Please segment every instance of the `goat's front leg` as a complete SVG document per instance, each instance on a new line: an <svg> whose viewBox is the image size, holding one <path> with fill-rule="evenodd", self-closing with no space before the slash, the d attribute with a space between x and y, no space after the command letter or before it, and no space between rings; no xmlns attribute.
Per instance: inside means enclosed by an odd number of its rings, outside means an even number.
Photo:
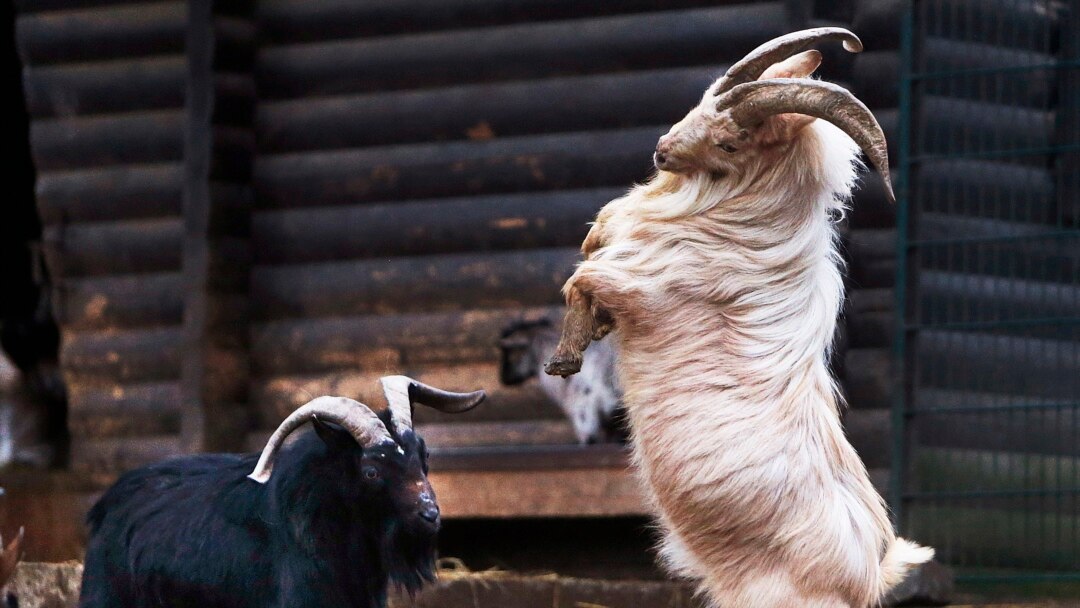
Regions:
<svg viewBox="0 0 1080 608"><path fill-rule="evenodd" d="M584 352L592 341L601 339L613 329L613 322L609 314L594 305L591 298L576 287L572 285L567 292L567 303L568 307L564 320L561 337L554 354L545 366L545 372L550 375L569 376L580 371L583 361Z"/></svg>

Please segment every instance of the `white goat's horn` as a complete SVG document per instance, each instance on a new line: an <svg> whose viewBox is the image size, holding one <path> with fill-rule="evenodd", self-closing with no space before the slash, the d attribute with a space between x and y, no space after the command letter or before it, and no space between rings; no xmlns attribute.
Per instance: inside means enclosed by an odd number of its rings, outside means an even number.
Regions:
<svg viewBox="0 0 1080 608"><path fill-rule="evenodd" d="M883 179L889 200L895 201L890 179L887 145L883 131L870 110L849 91L832 83L805 79L777 78L751 82L740 85L724 94L717 102L717 110L729 111L734 122L741 127L754 127L770 116L783 113L797 113L827 120L841 129L857 143L866 154Z"/></svg>
<svg viewBox="0 0 1080 608"><path fill-rule="evenodd" d="M341 425L364 448L384 443L394 445L394 441L383 423L372 410L360 402L342 397L323 396L315 399L297 409L284 420L269 439L254 470L248 477L259 483L265 483L269 480L277 453L288 436L298 428L315 417Z"/></svg>
<svg viewBox="0 0 1080 608"><path fill-rule="evenodd" d="M822 27L798 31L776 38L759 46L729 68L725 75L719 79L713 90L714 95L718 96L741 84L755 81L771 66L809 48L819 42L829 40L842 40L845 49L853 53L860 53L864 48L859 38L846 28L830 27Z"/></svg>
<svg viewBox="0 0 1080 608"><path fill-rule="evenodd" d="M441 390L405 376L384 376L380 381L383 387L393 425L397 432L412 428L412 404L417 403L428 406L446 413L459 413L467 411L479 405L486 397L486 393L482 390L466 393L458 393Z"/></svg>

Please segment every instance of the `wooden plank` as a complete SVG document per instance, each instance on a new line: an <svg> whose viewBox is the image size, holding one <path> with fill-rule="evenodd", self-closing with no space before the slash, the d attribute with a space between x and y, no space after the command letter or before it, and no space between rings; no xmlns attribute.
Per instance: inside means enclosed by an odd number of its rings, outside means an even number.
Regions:
<svg viewBox="0 0 1080 608"><path fill-rule="evenodd" d="M598 468L588 469L521 471L432 471L429 477L436 492L444 518L602 517L625 516L638 516L647 514L644 497L633 474L625 468Z"/></svg>
<svg viewBox="0 0 1080 608"><path fill-rule="evenodd" d="M577 440L571 423L566 420L533 420L520 422L425 423L416 425L417 432L431 449L438 450L445 448L469 448L513 445L517 446L548 445L577 445Z"/></svg>
<svg viewBox="0 0 1080 608"><path fill-rule="evenodd" d="M860 457L868 468L886 468L891 466L892 450L892 431L891 418L892 412L888 409L881 408L877 409L849 409L844 412L843 423L846 436L858 453Z"/></svg>
<svg viewBox="0 0 1080 608"><path fill-rule="evenodd" d="M132 437L97 439L88 439L74 438L71 447L72 470L89 480L92 484L102 487L114 482L119 473L182 454L183 450L178 435L160 435L148 437Z"/></svg>
<svg viewBox="0 0 1080 608"><path fill-rule="evenodd" d="M579 246L596 214L603 205L626 192L621 188L594 189L423 200L349 206L261 212L254 215L251 231L256 262L262 264L309 263L358 258L425 255L473 251L489 251Z"/></svg>
<svg viewBox="0 0 1080 608"><path fill-rule="evenodd" d="M179 327L162 327L138 330L120 331L111 330L67 333L61 347L60 357L69 385L91 385L121 383L131 383L178 379L180 370L181 333Z"/></svg>
<svg viewBox="0 0 1080 608"><path fill-rule="evenodd" d="M867 312L847 315L847 329L851 348L887 348L891 346L895 335L895 315L891 310L881 312Z"/></svg>
<svg viewBox="0 0 1080 608"><path fill-rule="evenodd" d="M519 252L473 253L380 260L343 262L281 267L258 267L253 271L251 298L258 305L254 313L259 319L356 315L397 312L425 312L520 306L556 305L563 300L559 290L580 257L576 247Z"/></svg>
<svg viewBox="0 0 1080 608"><path fill-rule="evenodd" d="M43 233L43 238L50 248L55 248L62 259L56 261L63 267L63 277L79 277L142 273L156 273L180 270L182 223L180 218L171 217L107 222L47 226Z"/></svg>
<svg viewBox="0 0 1080 608"><path fill-rule="evenodd" d="M258 429L274 429L290 412L319 395L340 395L359 400L377 410L385 406L378 380L381 376L392 374L404 374L448 390L473 390L483 387L488 393L488 398L482 406L464 414L444 414L428 408L416 408L414 414L417 423L438 422L467 424L473 422L547 419L560 421L564 416L557 406L549 402L537 384L532 382L516 387L504 387L499 384L497 366L493 364L469 364L434 366L404 366L389 362L380 367L370 367L362 371L351 370L327 374L257 377L253 380L251 388L251 401L257 409Z"/></svg>
<svg viewBox="0 0 1080 608"><path fill-rule="evenodd" d="M604 0L434 0L370 0L360 3L349 0L324 0L317 2L302 0L265 0L258 5L258 18L262 35L272 44L311 42L340 38L381 36L414 33L423 31L499 25L524 21L550 21L560 19L576 19L612 14L667 10L721 4L716 0L667 0L661 4L653 0L623 0L615 4ZM722 0L724 4L747 0Z"/></svg>
<svg viewBox="0 0 1080 608"><path fill-rule="evenodd" d="M528 24L393 37L350 40L262 49L259 61L260 91L269 97L292 97L445 85L454 83L536 78L560 75L620 71L736 59L767 39L782 33L787 14L782 2L759 2L751 4Z"/></svg>
<svg viewBox="0 0 1080 608"><path fill-rule="evenodd" d="M853 289L848 292L848 299L849 303L848 310L853 314L876 312L892 312L895 307L895 292L891 289Z"/></svg>
<svg viewBox="0 0 1080 608"><path fill-rule="evenodd" d="M114 115L36 120L31 124L31 146L36 166L42 171L72 169L135 163L161 163L177 161L182 158L183 127L185 119L183 110L155 110Z"/></svg>
<svg viewBox="0 0 1080 608"><path fill-rule="evenodd" d="M160 110L184 106L184 58L175 54L166 56L127 58L91 64L26 67L23 73L27 109L34 118L68 118L90 114L147 110Z"/></svg>
<svg viewBox="0 0 1080 608"><path fill-rule="evenodd" d="M73 436L88 438L126 437L152 435L171 435L180 433L180 391L178 382L154 382L137 384L121 384L103 388L73 387L69 394L68 426Z"/></svg>
<svg viewBox="0 0 1080 608"><path fill-rule="evenodd" d="M23 64L36 65L74 61L92 61L131 56L173 54L183 52L187 11L184 3L168 1L128 5L25 14L16 19L16 32Z"/></svg>
<svg viewBox="0 0 1080 608"><path fill-rule="evenodd" d="M69 117L143 110L159 110L182 107L184 103L184 57L177 55L157 56L101 62L24 68L23 79L27 108L34 118Z"/></svg>
<svg viewBox="0 0 1080 608"><path fill-rule="evenodd" d="M571 423L566 420L526 420L522 421L472 421L465 423L424 423L416 425L415 430L422 437L429 448L437 452L445 448L486 448L502 446L527 446L578 445ZM247 440L248 450L252 452L261 451L272 433L271 429L248 433Z"/></svg>
<svg viewBox="0 0 1080 608"><path fill-rule="evenodd" d="M132 329L142 327L168 325L178 325L182 322L184 285L179 272L65 280L58 290L54 308L57 320L67 331L75 331L113 329Z"/></svg>
<svg viewBox="0 0 1080 608"><path fill-rule="evenodd" d="M254 52L254 32L248 17L252 7L247 2L228 9L212 0L197 0L188 3L189 16L186 43L188 98L185 115L183 205L184 230L182 270L185 286L180 383L182 407L181 443L187 451L220 451L241 449L250 416L246 405L250 366L247 353L248 289L251 258L247 236L222 229L232 223L248 223L251 208L229 203L239 200L251 201L250 197L218 198L213 184L219 181L229 185L233 192L245 190L249 184L251 158L255 150L250 113L218 112L220 103L235 111L235 100L254 93L249 74L223 79L227 86L219 86L221 73L249 69Z"/></svg>
<svg viewBox="0 0 1080 608"><path fill-rule="evenodd" d="M177 216L181 214L182 172L180 166L174 162L154 165L134 165L59 172L46 172L39 174L36 189L38 208L44 222L52 224L64 222L99 221Z"/></svg>
<svg viewBox="0 0 1080 608"><path fill-rule="evenodd" d="M259 150L272 153L320 149L348 148L449 139L484 139L559 131L614 129L675 122L698 101L702 93L725 68L721 66L710 66L559 78L408 91L281 101L259 106Z"/></svg>
<svg viewBox="0 0 1080 608"><path fill-rule="evenodd" d="M362 368L388 359L410 365L493 362L498 359L498 339L502 330L515 321L545 318L557 323L563 313L563 306L493 309L473 309L461 312L361 316L287 320L254 325L251 334L252 363L255 373L262 375L293 374Z"/></svg>
<svg viewBox="0 0 1080 608"><path fill-rule="evenodd" d="M260 156L255 165L254 183L259 207L265 209L347 204L369 201L490 194L512 192L622 186L647 177L652 171L651 155L658 139L667 129L666 125L626 130L549 135L481 141L417 144L376 148Z"/></svg>
<svg viewBox="0 0 1080 608"><path fill-rule="evenodd" d="M445 448L432 451L430 467L436 471L529 471L610 468L625 468L629 466L629 452L626 446L615 444L594 445L555 445L509 446L466 448Z"/></svg>
<svg viewBox="0 0 1080 608"><path fill-rule="evenodd" d="M891 402L893 376L891 372L891 359L889 350L881 348L850 348L844 357L845 381L843 385L846 398L851 407L860 409L875 408L890 408Z"/></svg>

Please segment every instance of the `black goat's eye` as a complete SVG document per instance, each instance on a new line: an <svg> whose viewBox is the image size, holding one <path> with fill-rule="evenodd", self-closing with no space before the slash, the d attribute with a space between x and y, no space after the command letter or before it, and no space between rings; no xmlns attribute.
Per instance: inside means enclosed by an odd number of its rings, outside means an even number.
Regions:
<svg viewBox="0 0 1080 608"><path fill-rule="evenodd" d="M379 479L379 472L375 468L371 467L365 467L363 470L363 475L365 479L373 481Z"/></svg>
<svg viewBox="0 0 1080 608"><path fill-rule="evenodd" d="M728 153L735 153L738 149L737 147L729 143L721 143L716 145L723 150Z"/></svg>

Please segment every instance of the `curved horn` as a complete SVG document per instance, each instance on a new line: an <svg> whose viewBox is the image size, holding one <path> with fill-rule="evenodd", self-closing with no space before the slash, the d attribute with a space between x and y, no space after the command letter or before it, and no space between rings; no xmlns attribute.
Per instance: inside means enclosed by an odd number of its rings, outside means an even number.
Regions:
<svg viewBox="0 0 1080 608"><path fill-rule="evenodd" d="M315 399L297 409L284 420L269 439L254 470L248 477L256 482L265 483L269 480L277 453L288 436L314 416L337 424L345 428L362 447L394 442L382 421L368 407L357 401L342 397L323 396Z"/></svg>
<svg viewBox="0 0 1080 608"><path fill-rule="evenodd" d="M895 203L895 197L892 189L886 140L879 123L867 107L846 89L827 82L802 79L777 78L743 84L724 94L718 102L719 111L728 110L736 123L741 127L750 127L758 125L767 117L783 113L794 113L807 115L826 120L840 128L859 145L884 180L888 198Z"/></svg>
<svg viewBox="0 0 1080 608"><path fill-rule="evenodd" d="M858 54L864 48L859 38L847 29L835 27L822 27L797 31L774 39L759 46L729 68L725 75L720 78L713 92L718 96L741 84L756 81L770 66L807 49L819 42L829 40L840 40L847 51Z"/></svg>
<svg viewBox="0 0 1080 608"><path fill-rule="evenodd" d="M0 540L0 587L3 587L10 579L14 573L17 565L22 556L23 549L22 545L25 534L24 530L21 526L15 539L4 549L1 537Z"/></svg>
<svg viewBox="0 0 1080 608"><path fill-rule="evenodd" d="M417 403L428 406L446 413L459 413L467 411L479 405L486 397L486 393L482 390L466 393L458 393L441 390L405 376L384 376L381 381L394 427L399 431L412 428L412 404Z"/></svg>

